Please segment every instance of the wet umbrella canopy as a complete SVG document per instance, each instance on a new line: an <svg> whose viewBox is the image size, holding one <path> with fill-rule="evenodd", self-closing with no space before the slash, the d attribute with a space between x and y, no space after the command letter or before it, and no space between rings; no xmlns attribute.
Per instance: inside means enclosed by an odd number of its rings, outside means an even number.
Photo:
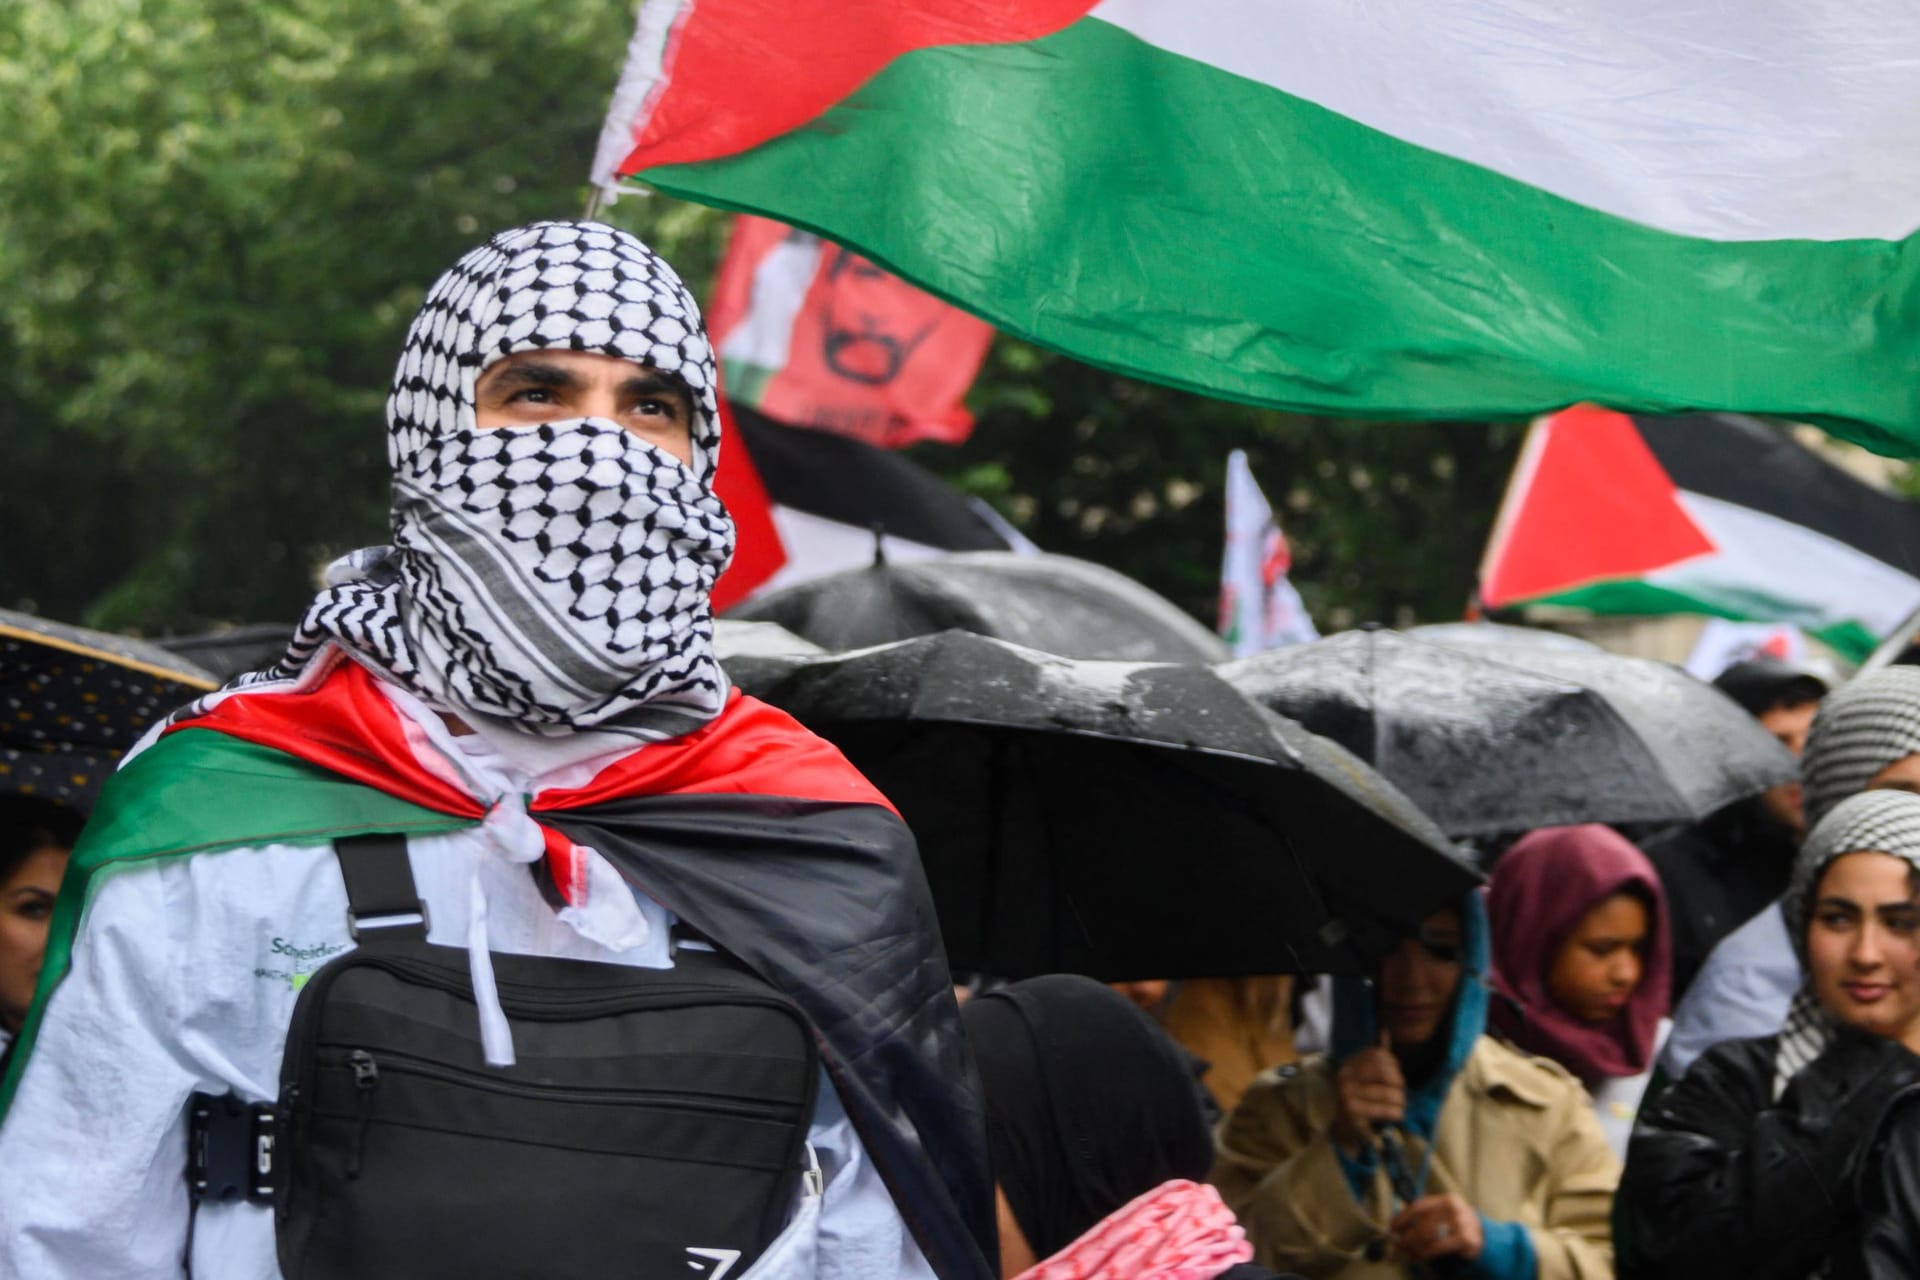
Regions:
<svg viewBox="0 0 1920 1280"><path fill-rule="evenodd" d="M1173 662L1213 662L1229 656L1220 640L1169 601L1131 579L1106 568L1064 556L979 551L908 563L885 563L815 579L757 597L731 612L730 617L774 622L830 650L845 650L956 628L1071 657Z"/></svg>
<svg viewBox="0 0 1920 1280"><path fill-rule="evenodd" d="M206 672L155 645L0 610L0 793L33 795L86 809L123 752L153 723L180 704L217 684Z"/></svg>
<svg viewBox="0 0 1920 1280"><path fill-rule="evenodd" d="M1671 664L1609 653L1518 647L1502 653L1500 661L1547 677L1577 683L1600 693L1650 748L1665 775L1690 805L1689 817L1696 821L1732 802L1798 777L1798 762L1754 717L1726 694Z"/></svg>
<svg viewBox="0 0 1920 1280"><path fill-rule="evenodd" d="M1606 654L1515 646L1496 650L1432 644L1389 630L1364 628L1219 667L1223 677L1267 706L1350 748L1400 787L1450 835L1463 839L1581 822L1640 823L1691 821L1797 774L1786 750L1724 695L1669 665Z"/></svg>
<svg viewBox="0 0 1920 1280"><path fill-rule="evenodd" d="M1453 901L1478 878L1406 799L1349 754L1260 709L1204 667L1068 660L966 633L952 631L848 654L814 658L762 658L734 673L748 691L780 706L840 746L898 807L919 840L953 966L1009 978L1066 970L1105 979L1358 971L1439 905Z"/></svg>
<svg viewBox="0 0 1920 1280"><path fill-rule="evenodd" d="M1518 646L1595 653L1606 652L1599 646L1575 636L1539 628L1481 621L1429 624L1412 627L1405 634L1425 641L1495 650L1508 650Z"/></svg>
<svg viewBox="0 0 1920 1280"><path fill-rule="evenodd" d="M730 669L733 661L769 657L783 657L816 655L826 652L821 647L793 634L777 624L721 618L715 620L714 648L717 658Z"/></svg>

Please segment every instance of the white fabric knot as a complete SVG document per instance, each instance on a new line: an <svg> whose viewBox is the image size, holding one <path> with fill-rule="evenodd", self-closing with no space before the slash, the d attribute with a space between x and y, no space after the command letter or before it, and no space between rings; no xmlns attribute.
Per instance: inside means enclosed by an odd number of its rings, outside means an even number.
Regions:
<svg viewBox="0 0 1920 1280"><path fill-rule="evenodd" d="M573 845L574 853L586 868L585 883L562 887L571 902L558 913L558 919L584 938L610 950L623 951L647 944L653 932L638 901L616 869L599 853ZM468 956L471 982L480 1017L483 1053L489 1066L508 1067L516 1061L510 1026L500 1005L487 935L488 904L478 863L469 884ZM493 800L480 829L488 848L510 864L529 864L543 857L546 849L544 832L526 811L524 795L506 791Z"/></svg>
<svg viewBox="0 0 1920 1280"><path fill-rule="evenodd" d="M484 818L481 832L495 852L511 863L532 863L545 853L544 833L526 811L524 795L511 791L496 798Z"/></svg>

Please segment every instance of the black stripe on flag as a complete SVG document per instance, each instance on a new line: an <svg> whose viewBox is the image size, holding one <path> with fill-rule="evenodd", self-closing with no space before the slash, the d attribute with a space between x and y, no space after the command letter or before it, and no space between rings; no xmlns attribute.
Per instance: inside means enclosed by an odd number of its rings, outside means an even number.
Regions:
<svg viewBox="0 0 1920 1280"><path fill-rule="evenodd" d="M1634 416L1634 423L1667 474L1679 488L1752 509L1825 535L1910 574L1920 577L1920 506L1879 490L1793 440L1783 429L1749 416L1728 414L1694 414L1671 416Z"/></svg>
<svg viewBox="0 0 1920 1280"><path fill-rule="evenodd" d="M973 511L965 495L897 453L827 431L786 426L736 402L730 405L732 417L773 504L862 529L880 525L886 535L950 551L1007 550L1007 542Z"/></svg>

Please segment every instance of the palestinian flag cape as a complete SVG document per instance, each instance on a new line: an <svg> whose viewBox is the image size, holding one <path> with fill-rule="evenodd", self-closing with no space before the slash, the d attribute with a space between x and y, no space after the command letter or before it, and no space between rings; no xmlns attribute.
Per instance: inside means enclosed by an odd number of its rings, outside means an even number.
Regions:
<svg viewBox="0 0 1920 1280"><path fill-rule="evenodd" d="M1920 7L1881 4L1867 20L1854 0L1762 0L1709 6L1626 0L1321 3L1278 7L1260 0L1059 0L959 4L927 0L649 0L603 130L593 176L770 217L828 236L1007 331L1102 366L1214 395L1320 414L1423 417L1525 416L1588 400L1657 413L1717 408L1817 419L1884 453L1920 450L1920 125L1912 69L1920 55Z"/></svg>
<svg viewBox="0 0 1920 1280"><path fill-rule="evenodd" d="M575 878L566 853L573 842L595 848L641 889L795 1000L815 1028L828 1070L865 1146L931 1264L943 1280L988 1280L997 1256L981 1107L964 1050L933 908L911 835L888 803L833 748L772 707L736 693L719 717L694 734L634 751L579 788L538 793L527 808L547 832L546 888L564 898ZM63 881L37 998L0 1088L0 1107L13 1096L49 994L68 970L74 938L91 895L112 874L169 859L240 846L322 842L361 833L428 834L477 824L484 815L478 803L421 767L404 742L402 721L364 668L344 660L308 692L237 693L171 730L110 781Z"/></svg>
<svg viewBox="0 0 1920 1280"><path fill-rule="evenodd" d="M1792 623L1857 661L1920 604L1920 505L1881 492L1763 422L1731 414L1641 418L1584 405L1538 420L1523 447L1483 560L1479 603L1491 610L1535 604L1564 605L1607 614L1698 613L1733 619Z"/></svg>

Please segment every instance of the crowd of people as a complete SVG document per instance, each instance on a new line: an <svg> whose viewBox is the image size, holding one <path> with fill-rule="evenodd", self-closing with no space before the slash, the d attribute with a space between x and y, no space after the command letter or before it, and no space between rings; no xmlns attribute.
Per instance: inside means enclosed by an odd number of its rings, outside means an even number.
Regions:
<svg viewBox="0 0 1920 1280"><path fill-rule="evenodd" d="M906 824L835 750L774 709L732 692L714 653L708 595L734 537L711 483L721 442L713 359L693 301L670 267L628 234L594 223L542 223L493 236L442 276L410 329L388 407L394 542L338 561L279 663L179 711L140 742L91 815L23 796L0 802L0 1273L24 1278L705 1275L721 1280L1185 1280L1423 1276L1510 1280L1920 1276L1920 669L1892 666L1841 685L1764 657L1732 667L1717 684L1803 760L1802 778L1675 831L1624 833L1595 823L1518 833L1493 851L1486 885L1436 909L1366 976L1256 975L1107 985L1079 975L953 984Z"/></svg>

